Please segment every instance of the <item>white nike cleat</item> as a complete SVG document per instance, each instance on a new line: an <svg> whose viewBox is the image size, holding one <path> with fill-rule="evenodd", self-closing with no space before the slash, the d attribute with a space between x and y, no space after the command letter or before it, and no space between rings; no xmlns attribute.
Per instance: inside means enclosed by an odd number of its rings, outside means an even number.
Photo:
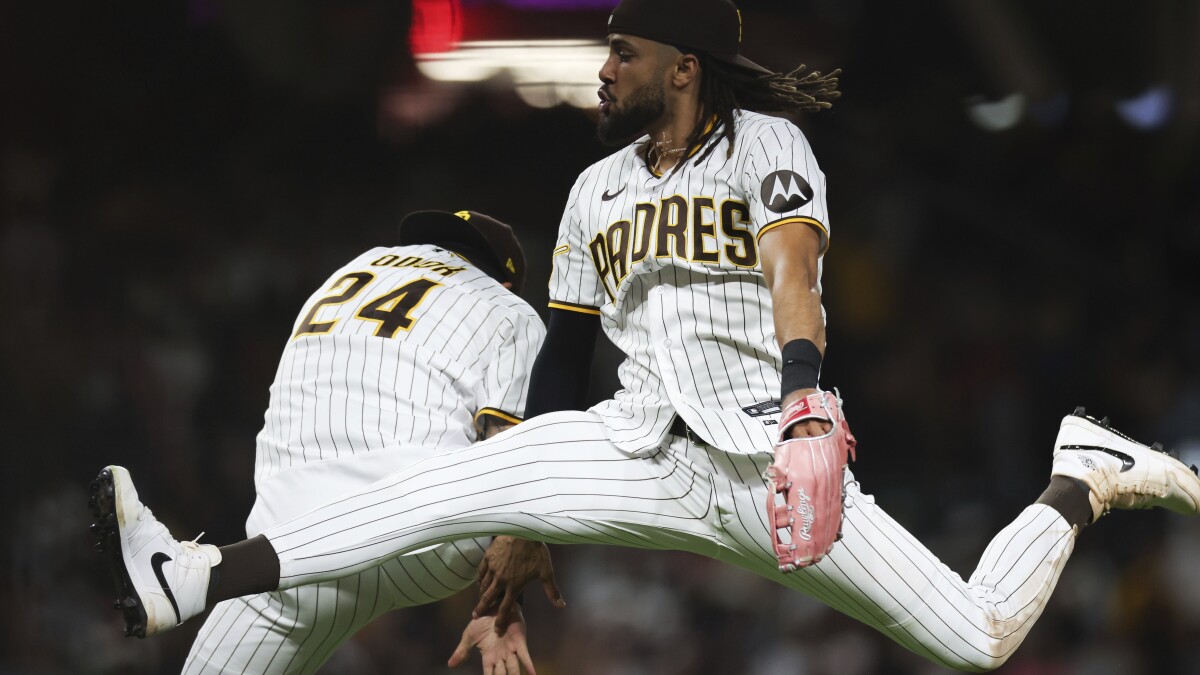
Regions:
<svg viewBox="0 0 1200 675"><path fill-rule="evenodd" d="M140 501L127 470L118 466L108 466L91 484L92 495L89 504L93 517L92 531L97 537L97 548L108 557L118 597L113 607L123 612L127 634L142 638L168 630L205 611L211 568L222 560L218 547L190 542L178 542Z"/></svg>
<svg viewBox="0 0 1200 675"><path fill-rule="evenodd" d="M1094 521L1112 509L1142 509L1160 507L1186 515L1196 515L1200 510L1200 477L1195 466L1189 468L1162 449L1160 444L1148 448L1109 426L1107 418L1096 420L1085 415L1085 409L1081 407L1063 419L1055 445L1052 474L1078 479L1089 487Z"/></svg>

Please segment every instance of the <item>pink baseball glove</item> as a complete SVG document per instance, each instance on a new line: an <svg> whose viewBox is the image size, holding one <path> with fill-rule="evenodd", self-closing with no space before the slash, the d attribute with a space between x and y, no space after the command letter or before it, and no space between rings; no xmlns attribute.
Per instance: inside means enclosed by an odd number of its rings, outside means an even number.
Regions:
<svg viewBox="0 0 1200 675"><path fill-rule="evenodd" d="M767 500L767 516L772 525L772 536L781 571L785 573L820 562L841 536L844 493L844 472L856 444L842 413L840 399L831 392L818 392L795 402L782 412L780 420L780 439L774 447L774 461L765 474L773 486ZM823 436L787 439L789 430L800 423L812 419L829 421L833 428Z"/></svg>

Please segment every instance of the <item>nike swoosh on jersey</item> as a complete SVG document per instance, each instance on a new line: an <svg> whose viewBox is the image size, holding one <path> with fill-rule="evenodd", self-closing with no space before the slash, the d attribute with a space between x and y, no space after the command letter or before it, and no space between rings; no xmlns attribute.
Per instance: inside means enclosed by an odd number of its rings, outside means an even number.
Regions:
<svg viewBox="0 0 1200 675"><path fill-rule="evenodd" d="M626 186L624 186L616 192L611 194L608 192L607 187L601 197L601 201L609 201L613 199L622 193L626 188Z"/></svg>
<svg viewBox="0 0 1200 675"><path fill-rule="evenodd" d="M1063 450L1084 450L1099 451L1114 457L1122 461L1122 467L1119 472L1126 472L1133 468L1135 464L1135 460L1128 454L1105 447L1089 445L1064 445L1059 448Z"/></svg>
<svg viewBox="0 0 1200 675"><path fill-rule="evenodd" d="M181 620L177 603L172 591L169 586L162 569L164 564L173 560L164 553L158 552L153 555L151 559L151 565L154 571L155 576L165 593L176 615L176 623L179 624Z"/></svg>

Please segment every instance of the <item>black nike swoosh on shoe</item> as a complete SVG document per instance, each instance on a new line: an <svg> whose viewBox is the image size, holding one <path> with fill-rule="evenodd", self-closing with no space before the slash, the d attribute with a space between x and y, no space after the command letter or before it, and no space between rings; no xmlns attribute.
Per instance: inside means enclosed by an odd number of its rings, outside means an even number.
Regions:
<svg viewBox="0 0 1200 675"><path fill-rule="evenodd" d="M175 613L177 626L181 621L178 605L172 591L169 586L162 569L164 564L173 560L164 553L158 552L153 555L151 559L151 566Z"/></svg>
<svg viewBox="0 0 1200 675"><path fill-rule="evenodd" d="M1133 468L1135 464L1134 459L1128 454L1105 447L1089 445L1064 445L1059 449L1068 450L1083 450L1100 451L1116 458L1122 461L1122 467L1119 472L1125 472Z"/></svg>
<svg viewBox="0 0 1200 675"><path fill-rule="evenodd" d="M601 197L601 201L609 201L613 199L619 195L624 191L625 187L624 185L621 189L614 193L610 194L606 188L604 192Z"/></svg>

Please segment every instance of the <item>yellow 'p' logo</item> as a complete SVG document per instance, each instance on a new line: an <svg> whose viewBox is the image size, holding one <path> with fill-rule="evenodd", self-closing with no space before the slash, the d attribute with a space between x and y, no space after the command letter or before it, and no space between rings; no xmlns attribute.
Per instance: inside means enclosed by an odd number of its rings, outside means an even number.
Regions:
<svg viewBox="0 0 1200 675"><path fill-rule="evenodd" d="M471 215L469 211L460 211L455 213L455 215L466 221L469 221Z"/></svg>
<svg viewBox="0 0 1200 675"><path fill-rule="evenodd" d="M516 269L515 264L510 257L506 262L506 267L511 273L516 274Z"/></svg>

